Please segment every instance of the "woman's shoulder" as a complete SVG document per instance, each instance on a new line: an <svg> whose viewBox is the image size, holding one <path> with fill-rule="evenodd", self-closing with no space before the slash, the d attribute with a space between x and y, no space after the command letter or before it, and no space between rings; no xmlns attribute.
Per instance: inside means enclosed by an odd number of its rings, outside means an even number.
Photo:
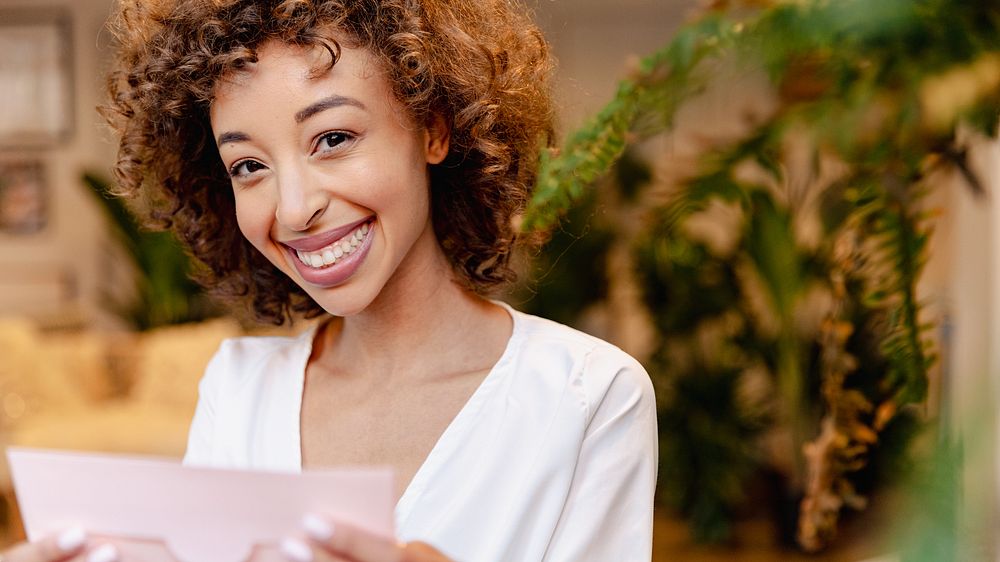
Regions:
<svg viewBox="0 0 1000 562"><path fill-rule="evenodd" d="M600 358L604 364L612 364L646 373L637 360L614 344L569 326L547 319L522 312L515 311L517 328L521 336L521 346L532 353L549 356L570 361L581 358Z"/></svg>
<svg viewBox="0 0 1000 562"><path fill-rule="evenodd" d="M594 404L598 402L614 388L649 397L653 394L652 384L646 371L639 361L615 345L599 338L558 322L525 313L515 311L516 328L519 336L518 347L520 358L516 365L523 376L519 379L550 384L569 384L580 388L584 393L588 403Z"/></svg>
<svg viewBox="0 0 1000 562"><path fill-rule="evenodd" d="M288 367L301 363L310 354L316 326L312 325L296 335L252 335L229 338L222 341L218 349L207 366L202 383L217 386L226 386L230 384L246 385L266 376L270 373L286 372Z"/></svg>
<svg viewBox="0 0 1000 562"><path fill-rule="evenodd" d="M270 355L300 348L311 344L311 339L315 332L315 326L310 326L298 334L292 335L248 335L228 338L222 341L217 353L225 356L230 360L253 360Z"/></svg>

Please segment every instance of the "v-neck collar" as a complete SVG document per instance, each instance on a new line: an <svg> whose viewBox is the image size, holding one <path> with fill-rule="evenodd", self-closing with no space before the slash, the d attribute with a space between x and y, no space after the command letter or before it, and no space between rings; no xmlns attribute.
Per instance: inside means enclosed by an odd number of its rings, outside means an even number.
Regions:
<svg viewBox="0 0 1000 562"><path fill-rule="evenodd" d="M523 322L520 313L502 301L491 301L505 309L512 319L512 333L499 359L446 428L414 475L395 506L396 525L403 525L410 513L413 506L427 487L434 474L449 455L463 441L463 437L472 429L476 416L510 370L506 368L516 357L516 351L522 347L518 342L523 336ZM288 426L294 428L295 436L290 436L293 445L295 469L302 473L301 428L301 410L303 398L305 372L320 322L312 326L300 336L304 340L296 372L295 391L298 398L289 413L294 419Z"/></svg>

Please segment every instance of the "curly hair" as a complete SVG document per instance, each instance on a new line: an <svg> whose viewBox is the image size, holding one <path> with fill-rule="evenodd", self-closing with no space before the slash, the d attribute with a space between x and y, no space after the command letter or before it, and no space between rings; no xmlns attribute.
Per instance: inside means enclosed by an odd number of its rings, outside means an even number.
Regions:
<svg viewBox="0 0 1000 562"><path fill-rule="evenodd" d="M515 0L121 0L111 26L118 43L118 54L108 78L109 101L101 112L121 138L115 172L118 195L139 199L149 225L172 229L200 265L196 278L218 297L249 304L257 320L281 325L295 313L310 317L324 312L311 298L244 239L236 224L233 192L212 135L208 112L218 80L255 62L258 49L270 40L327 48L335 65L340 48L329 32L373 53L387 74L395 96L419 123L439 115L451 126L449 154L443 163L431 167L431 215L436 236L463 286L482 294L515 278L509 260L517 239L514 219L525 207L536 179L538 150L553 143L552 109L549 82L553 63L541 33Z"/></svg>

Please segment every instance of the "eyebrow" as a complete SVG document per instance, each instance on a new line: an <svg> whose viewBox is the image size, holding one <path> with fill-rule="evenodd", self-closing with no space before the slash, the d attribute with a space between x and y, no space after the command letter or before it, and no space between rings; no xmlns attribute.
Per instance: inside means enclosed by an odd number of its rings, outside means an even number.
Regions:
<svg viewBox="0 0 1000 562"><path fill-rule="evenodd" d="M246 142L250 140L250 136L242 132L235 131L224 133L218 137L217 145L221 147L224 143Z"/></svg>
<svg viewBox="0 0 1000 562"><path fill-rule="evenodd" d="M316 102L297 112L295 116L295 122L300 123L318 113L333 108L347 105L357 107L363 110L367 109L363 103L353 98L336 95L332 95Z"/></svg>

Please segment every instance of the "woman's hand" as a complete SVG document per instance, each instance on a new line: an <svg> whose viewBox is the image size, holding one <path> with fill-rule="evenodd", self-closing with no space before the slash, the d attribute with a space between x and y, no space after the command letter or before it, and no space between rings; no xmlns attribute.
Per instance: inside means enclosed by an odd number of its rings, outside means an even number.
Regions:
<svg viewBox="0 0 1000 562"><path fill-rule="evenodd" d="M281 548L286 557L295 562L454 562L438 550L423 542L399 543L379 537L342 523L334 523L322 517L310 514L303 518L303 530L308 539L288 538L282 542Z"/></svg>
<svg viewBox="0 0 1000 562"><path fill-rule="evenodd" d="M20 543L0 554L0 562L118 562L120 558L117 547L109 543L100 545L88 545L87 535L81 528L72 528L44 538L38 541L30 543L26 542Z"/></svg>

